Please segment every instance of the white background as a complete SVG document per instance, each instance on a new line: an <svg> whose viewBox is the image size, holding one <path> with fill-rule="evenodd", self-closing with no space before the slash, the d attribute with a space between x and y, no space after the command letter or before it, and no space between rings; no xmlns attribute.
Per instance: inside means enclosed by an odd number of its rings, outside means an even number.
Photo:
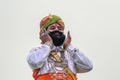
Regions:
<svg viewBox="0 0 120 80"><path fill-rule="evenodd" d="M87 73L82 74L78 74L78 80L120 80L120 26L120 1L118 0L0 0L0 80L33 80L32 75L31 77L32 72L26 61L26 57L28 53L31 48L39 46L40 42L39 37L39 23L41 19L42 18L50 13L53 14L57 15L61 17L65 23L65 35L69 29L70 30L72 37L72 44L75 46L80 48L85 54L87 56L92 60L94 65L93 70Z"/></svg>

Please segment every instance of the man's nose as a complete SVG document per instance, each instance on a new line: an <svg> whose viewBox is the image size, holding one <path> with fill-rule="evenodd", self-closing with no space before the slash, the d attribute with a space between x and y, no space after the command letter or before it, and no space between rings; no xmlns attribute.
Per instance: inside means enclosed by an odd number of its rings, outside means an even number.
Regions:
<svg viewBox="0 0 120 80"><path fill-rule="evenodd" d="M54 27L56 28L54 29L58 31L59 30L58 27Z"/></svg>

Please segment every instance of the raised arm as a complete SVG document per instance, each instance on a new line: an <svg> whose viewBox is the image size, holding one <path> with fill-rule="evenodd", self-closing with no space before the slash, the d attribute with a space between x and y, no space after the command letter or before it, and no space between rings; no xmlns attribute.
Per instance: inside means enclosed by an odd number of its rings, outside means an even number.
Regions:
<svg viewBox="0 0 120 80"><path fill-rule="evenodd" d="M27 57L27 61L31 68L33 69L40 68L44 65L47 58L50 52L50 46L49 46L45 44L42 45L42 46L38 48L34 48L30 51L28 56Z"/></svg>
<svg viewBox="0 0 120 80"><path fill-rule="evenodd" d="M70 44L67 48L67 50L70 54L70 55L73 60L74 61L77 73L81 73L90 71L93 67L93 65L91 61L78 49L75 48L71 45Z"/></svg>

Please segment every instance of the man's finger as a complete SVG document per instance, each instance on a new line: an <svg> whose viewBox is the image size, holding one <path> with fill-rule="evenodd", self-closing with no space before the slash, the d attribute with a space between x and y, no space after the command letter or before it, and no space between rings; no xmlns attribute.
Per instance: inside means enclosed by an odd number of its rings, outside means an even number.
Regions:
<svg viewBox="0 0 120 80"><path fill-rule="evenodd" d="M43 29L40 30L40 36L43 32Z"/></svg>
<svg viewBox="0 0 120 80"><path fill-rule="evenodd" d="M69 30L67 36L70 40L71 38L70 31Z"/></svg>
<svg viewBox="0 0 120 80"><path fill-rule="evenodd" d="M46 29L43 29L43 32L46 32Z"/></svg>

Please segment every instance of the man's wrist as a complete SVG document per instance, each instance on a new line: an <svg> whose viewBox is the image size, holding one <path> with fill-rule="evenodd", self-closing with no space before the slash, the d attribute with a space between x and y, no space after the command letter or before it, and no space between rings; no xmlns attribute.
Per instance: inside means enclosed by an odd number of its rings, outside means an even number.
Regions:
<svg viewBox="0 0 120 80"><path fill-rule="evenodd" d="M73 50L74 50L74 48L70 43L66 48L67 51L70 52Z"/></svg>
<svg viewBox="0 0 120 80"><path fill-rule="evenodd" d="M67 48L72 44L69 44L63 47L65 48L63 49L67 50Z"/></svg>
<svg viewBox="0 0 120 80"><path fill-rule="evenodd" d="M50 46L51 50L53 47L53 46L52 42L48 41L43 44Z"/></svg>

